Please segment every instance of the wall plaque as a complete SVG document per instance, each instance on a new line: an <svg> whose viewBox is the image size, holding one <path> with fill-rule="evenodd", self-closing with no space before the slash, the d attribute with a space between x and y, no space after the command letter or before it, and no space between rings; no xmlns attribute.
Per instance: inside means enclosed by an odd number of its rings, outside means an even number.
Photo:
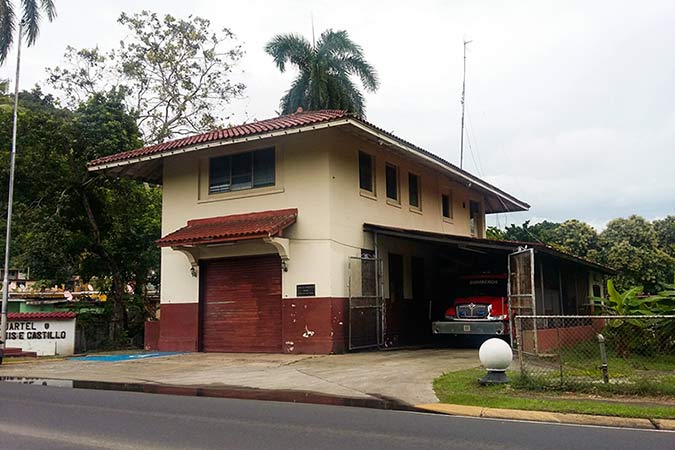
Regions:
<svg viewBox="0 0 675 450"><path fill-rule="evenodd" d="M315 284L298 284L300 285L296 285L296 293L297 297L306 297L315 296L316 294L316 289Z"/></svg>

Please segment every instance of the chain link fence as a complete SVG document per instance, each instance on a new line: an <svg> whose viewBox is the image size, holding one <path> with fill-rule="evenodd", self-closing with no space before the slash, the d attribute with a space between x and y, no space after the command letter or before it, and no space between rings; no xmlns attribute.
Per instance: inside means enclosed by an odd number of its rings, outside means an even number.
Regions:
<svg viewBox="0 0 675 450"><path fill-rule="evenodd" d="M586 391L606 391L631 394L675 395L675 315L615 316L526 316L522 315L514 318L515 335L513 344L516 361L520 371L519 382L532 388Z"/></svg>

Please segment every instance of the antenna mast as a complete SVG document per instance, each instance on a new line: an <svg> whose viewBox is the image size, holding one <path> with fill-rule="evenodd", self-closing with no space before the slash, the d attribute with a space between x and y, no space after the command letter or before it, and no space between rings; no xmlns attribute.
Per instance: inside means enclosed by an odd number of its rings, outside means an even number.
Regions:
<svg viewBox="0 0 675 450"><path fill-rule="evenodd" d="M460 169L464 168L463 167L464 143L464 132L465 110L466 79L466 53L467 45L473 41L471 40L463 40L463 80L462 87L461 104L462 108L461 123L460 153Z"/></svg>

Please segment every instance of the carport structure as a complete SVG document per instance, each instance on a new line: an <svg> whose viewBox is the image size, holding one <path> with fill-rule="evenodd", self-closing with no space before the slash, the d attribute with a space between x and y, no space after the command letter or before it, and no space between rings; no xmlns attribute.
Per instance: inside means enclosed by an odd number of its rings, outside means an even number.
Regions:
<svg viewBox="0 0 675 450"><path fill-rule="evenodd" d="M432 338L432 321L443 319L445 311L452 299L460 277L482 274L502 274L508 278L509 290L505 294L512 314L563 315L589 314L594 308L588 298L603 295L603 280L612 271L604 266L560 251L542 243L509 241L460 236L391 227L366 223L363 230L371 234L375 251L363 253L361 258L352 258L350 262L350 309L349 348L382 347L388 348L429 343Z"/></svg>

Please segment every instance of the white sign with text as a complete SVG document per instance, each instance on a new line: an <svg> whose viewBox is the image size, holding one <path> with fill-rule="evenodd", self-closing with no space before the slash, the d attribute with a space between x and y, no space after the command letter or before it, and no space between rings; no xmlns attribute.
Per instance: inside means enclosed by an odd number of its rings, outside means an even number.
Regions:
<svg viewBox="0 0 675 450"><path fill-rule="evenodd" d="M38 356L53 355L73 355L75 346L75 318L64 320L12 320L8 322L6 347L16 347L20 348L24 351L36 352Z"/></svg>

